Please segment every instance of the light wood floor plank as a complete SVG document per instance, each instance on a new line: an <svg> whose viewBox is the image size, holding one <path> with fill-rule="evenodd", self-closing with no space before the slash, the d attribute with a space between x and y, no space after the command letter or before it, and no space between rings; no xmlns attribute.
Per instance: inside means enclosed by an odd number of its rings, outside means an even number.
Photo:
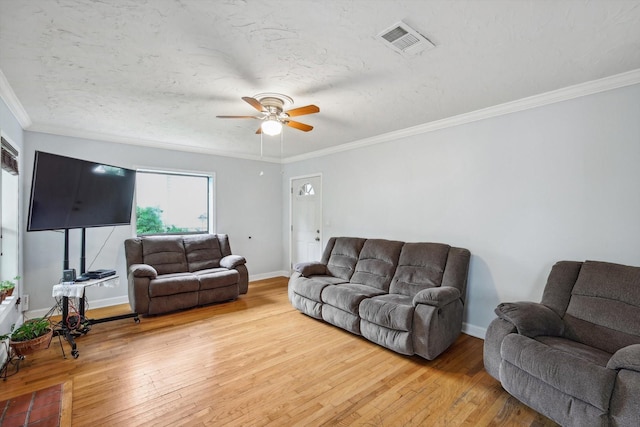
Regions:
<svg viewBox="0 0 640 427"><path fill-rule="evenodd" d="M68 417L73 426L354 426L438 426L556 426L552 422L511 397L482 368L482 340L463 334L452 347L434 361L400 355L378 346L364 339L302 314L292 308L287 298L286 277L251 282L248 294L235 301L159 316L143 318L138 325L129 319L94 325L88 334L77 339L80 358L72 359L67 343L63 342L68 359L63 359L60 343L55 338L50 348L23 360L20 372L1 384L0 400L62 382L68 387L72 402ZM127 313L128 305L89 310L89 317L97 318Z"/></svg>

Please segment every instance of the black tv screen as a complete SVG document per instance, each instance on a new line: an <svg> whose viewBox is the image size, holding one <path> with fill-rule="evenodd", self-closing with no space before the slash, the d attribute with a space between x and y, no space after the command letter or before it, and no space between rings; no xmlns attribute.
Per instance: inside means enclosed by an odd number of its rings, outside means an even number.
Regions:
<svg viewBox="0 0 640 427"><path fill-rule="evenodd" d="M27 231L36 231L122 225L130 224L135 184L135 171L119 167L36 151L35 156L28 220Z"/></svg>

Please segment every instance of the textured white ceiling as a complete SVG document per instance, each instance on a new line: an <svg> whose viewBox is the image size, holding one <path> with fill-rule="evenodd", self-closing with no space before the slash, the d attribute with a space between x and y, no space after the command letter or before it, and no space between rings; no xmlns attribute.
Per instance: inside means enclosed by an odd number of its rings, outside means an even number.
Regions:
<svg viewBox="0 0 640 427"><path fill-rule="evenodd" d="M0 68L31 120L30 130L188 149L243 157L260 156L260 137L254 134L259 121L215 119L215 115L251 115L257 112L240 98L263 92L279 92L293 97L296 107L314 103L320 107L320 113L296 118L315 127L311 133L286 128L284 136L284 158L308 153L640 68L640 1L492 1L326 0L216 1L194 0L0 0ZM401 19L435 43L436 48L407 59L377 41L375 35ZM280 138L265 139L265 156L280 157Z"/></svg>

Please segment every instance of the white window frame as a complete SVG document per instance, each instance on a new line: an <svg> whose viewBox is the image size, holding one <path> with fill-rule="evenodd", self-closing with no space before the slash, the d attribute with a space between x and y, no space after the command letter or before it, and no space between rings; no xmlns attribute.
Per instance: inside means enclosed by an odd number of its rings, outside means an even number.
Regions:
<svg viewBox="0 0 640 427"><path fill-rule="evenodd" d="M216 205L216 176L215 172L196 171L166 168L146 167L136 167L136 172L163 174L164 175L176 175L199 176L208 178L208 195L209 193L208 207L210 214L208 218L207 232L198 233L197 231L189 234L216 234L216 220L217 216ZM131 228L133 236L138 236L137 231L137 217L136 213L137 203L137 183L136 186L136 193L134 199ZM156 234L146 234L143 236L162 235L170 235L176 233L160 233Z"/></svg>

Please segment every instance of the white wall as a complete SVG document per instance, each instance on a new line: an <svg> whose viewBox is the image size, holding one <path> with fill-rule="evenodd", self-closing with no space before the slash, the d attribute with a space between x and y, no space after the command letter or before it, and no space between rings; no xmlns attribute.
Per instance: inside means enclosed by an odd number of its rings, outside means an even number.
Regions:
<svg viewBox="0 0 640 427"><path fill-rule="evenodd" d="M282 237L281 216L282 194L280 190L281 166L272 163L244 160L200 154L157 149L31 132L25 132L24 173L26 177L23 195L25 212L23 224L25 229L34 156L36 150L115 165L134 169L139 167L215 173L215 189L216 195L215 218L217 232L228 234L233 252L245 256L251 278L276 274L281 270L280 246ZM26 292L30 293L30 311L41 311L50 308L54 301L51 295L52 285L58 282L62 274L64 239L64 233L52 231L25 232L25 257L24 280ZM116 288L90 289L88 296L94 307L127 302L126 272L123 241L135 234L134 226L87 228L87 269L115 268L121 279L120 286ZM70 267L79 269L80 230L70 230ZM94 265L88 265L95 259Z"/></svg>
<svg viewBox="0 0 640 427"><path fill-rule="evenodd" d="M377 237L407 241L436 241L467 248L472 252L465 319L467 332L481 337L494 315L493 310L500 301L527 300L539 301L551 266L557 261L595 259L640 266L640 84L420 135L286 165L283 180L283 265L288 265L289 217L289 177L315 173L323 173L323 197L324 241L333 236Z"/></svg>

